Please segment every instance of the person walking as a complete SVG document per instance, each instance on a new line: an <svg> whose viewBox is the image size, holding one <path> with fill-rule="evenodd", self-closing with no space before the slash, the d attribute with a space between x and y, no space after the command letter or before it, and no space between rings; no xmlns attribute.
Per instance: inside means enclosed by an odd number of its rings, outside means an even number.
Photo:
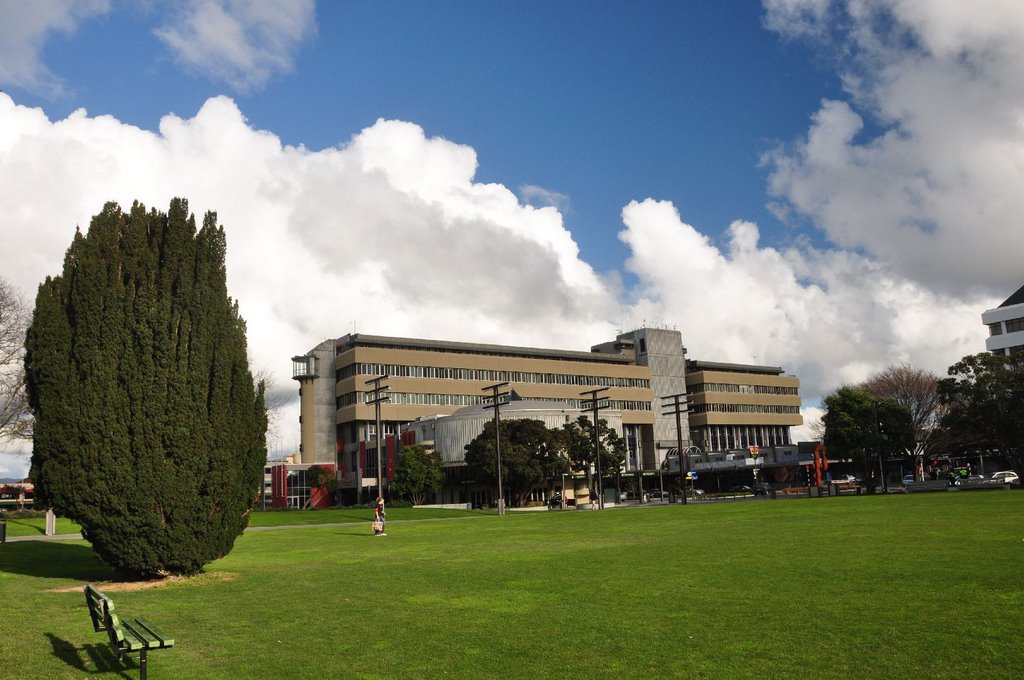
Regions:
<svg viewBox="0 0 1024 680"><path fill-rule="evenodd" d="M386 517L385 506L383 497L379 496L377 497L375 509L374 534L378 536L386 536L385 530L386 524Z"/></svg>

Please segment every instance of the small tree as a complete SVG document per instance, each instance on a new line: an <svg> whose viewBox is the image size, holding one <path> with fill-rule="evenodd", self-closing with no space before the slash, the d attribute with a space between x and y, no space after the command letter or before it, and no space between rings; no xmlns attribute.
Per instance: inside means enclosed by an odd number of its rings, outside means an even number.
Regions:
<svg viewBox="0 0 1024 680"><path fill-rule="evenodd" d="M440 454L435 451L429 451L419 445L403 447L400 452L395 471L394 478L390 484L391 491L400 496L409 498L414 505L422 505L428 492L437 492L441 489L443 481L443 465Z"/></svg>
<svg viewBox="0 0 1024 680"><path fill-rule="evenodd" d="M166 215L136 203L127 214L112 202L93 218L86 236L77 232L66 254L62 275L41 284L26 342L25 364L29 401L35 417L31 475L39 504L78 522L97 555L116 569L132 575L190 574L229 552L246 525L254 490L260 487L266 456L265 435L267 422L262 385L255 384L248 367L245 325L226 288L226 238L213 213L207 214L199 231L184 199L174 199Z"/></svg>
<svg viewBox="0 0 1024 680"><path fill-rule="evenodd" d="M32 420L25 389L24 354L25 335L30 321L29 309L16 289L0 277L0 441L7 439L30 440L32 435Z"/></svg>
<svg viewBox="0 0 1024 680"><path fill-rule="evenodd" d="M939 376L929 372L914 368L907 364L893 365L870 377L861 387L877 399L889 399L909 409L914 435L914 448L906 452L908 456L912 455L920 457L939 454L948 446L948 441L939 425L946 408L938 396Z"/></svg>
<svg viewBox="0 0 1024 680"><path fill-rule="evenodd" d="M914 446L914 436L909 409L889 399L875 399L867 390L845 385L824 399L826 412L822 419L825 429L824 443L828 447L830 456L850 459L861 467L863 480L873 479L877 458L903 452ZM868 492L874 492L875 484L868 484Z"/></svg>
<svg viewBox="0 0 1024 680"><path fill-rule="evenodd" d="M594 438L594 428L592 420L585 416L579 416L576 421L565 424L562 429L563 441L573 470L590 472L596 462ZM605 419L599 419L598 440L601 459L601 471L603 476L621 472L626 456L626 448L624 440L610 427Z"/></svg>
<svg viewBox="0 0 1024 680"><path fill-rule="evenodd" d="M327 493L330 497L333 505L333 495L337 487L337 479L333 471L319 465L314 465L306 470L306 480L309 485L310 489L316 489ZM311 507L314 499L312 493L306 503L306 508Z"/></svg>

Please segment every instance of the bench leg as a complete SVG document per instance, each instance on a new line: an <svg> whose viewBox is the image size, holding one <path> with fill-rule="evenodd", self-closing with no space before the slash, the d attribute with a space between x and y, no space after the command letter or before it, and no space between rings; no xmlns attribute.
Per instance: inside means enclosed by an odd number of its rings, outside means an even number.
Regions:
<svg viewBox="0 0 1024 680"><path fill-rule="evenodd" d="M147 649L142 649L140 653L139 661L140 667L140 680L147 680Z"/></svg>

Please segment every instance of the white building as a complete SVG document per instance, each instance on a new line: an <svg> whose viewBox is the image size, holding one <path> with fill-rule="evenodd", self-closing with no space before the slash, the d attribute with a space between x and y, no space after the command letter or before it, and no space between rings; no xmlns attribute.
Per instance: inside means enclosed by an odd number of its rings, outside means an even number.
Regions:
<svg viewBox="0 0 1024 680"><path fill-rule="evenodd" d="M1022 286L998 307L983 312L982 317L983 322L988 326L990 335L986 340L986 349L991 353L1003 355L1009 355L1024 352L1024 286Z"/></svg>

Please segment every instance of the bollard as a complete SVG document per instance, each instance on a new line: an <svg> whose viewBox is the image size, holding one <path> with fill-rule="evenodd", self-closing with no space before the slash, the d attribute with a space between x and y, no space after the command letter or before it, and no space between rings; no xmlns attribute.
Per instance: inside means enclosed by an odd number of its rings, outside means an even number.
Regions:
<svg viewBox="0 0 1024 680"><path fill-rule="evenodd" d="M5 520L0 520L0 544L6 543L7 524Z"/></svg>

